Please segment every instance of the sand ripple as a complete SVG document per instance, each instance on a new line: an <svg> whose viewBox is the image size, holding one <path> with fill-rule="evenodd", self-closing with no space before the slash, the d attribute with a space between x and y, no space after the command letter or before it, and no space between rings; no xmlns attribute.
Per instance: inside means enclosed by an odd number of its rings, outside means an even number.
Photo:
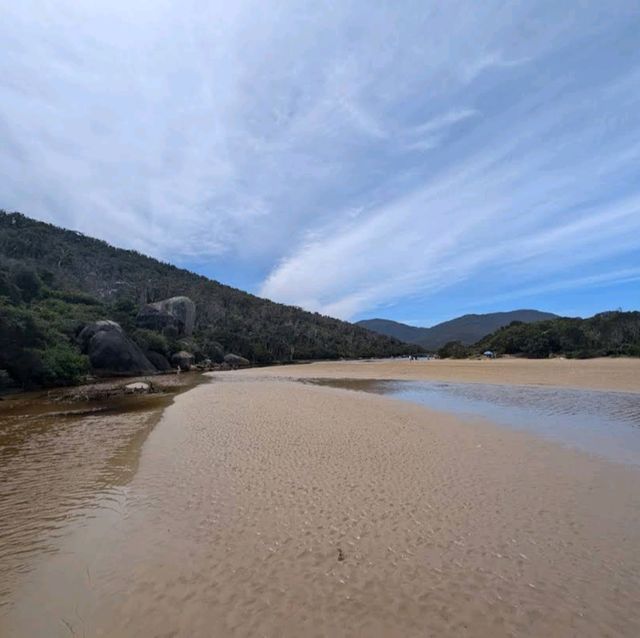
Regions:
<svg viewBox="0 0 640 638"><path fill-rule="evenodd" d="M123 515L108 514L79 531L58 554L43 562L15 592L15 606L0 622L4 635L70 635L61 618L79 635L136 636L640 636L640 501L637 470L603 461L488 424L471 424L393 400L289 382L248 380L230 375L227 380L199 387L178 398L145 444L140 470L127 489Z"/></svg>

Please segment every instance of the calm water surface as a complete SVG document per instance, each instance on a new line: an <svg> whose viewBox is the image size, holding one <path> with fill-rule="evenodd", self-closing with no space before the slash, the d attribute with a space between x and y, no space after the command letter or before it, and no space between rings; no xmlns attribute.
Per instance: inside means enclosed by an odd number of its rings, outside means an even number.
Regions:
<svg viewBox="0 0 640 638"><path fill-rule="evenodd" d="M640 394L620 392L584 390L552 387L410 381L343 379L315 379L312 383L333 387L381 394L421 404L434 410L454 413L463 417L480 417L498 424L525 430L616 461L640 465Z"/></svg>
<svg viewBox="0 0 640 638"><path fill-rule="evenodd" d="M102 400L73 402L60 400L61 393L28 393L5 398L0 404L0 615L8 600L14 576L29 569L34 556L56 551L60 537L74 520L81 521L91 517L101 509L118 507L124 490L136 471L142 445L154 426L163 408L170 404L173 394L199 382L195 377L183 381L170 392L140 396L124 396Z"/></svg>

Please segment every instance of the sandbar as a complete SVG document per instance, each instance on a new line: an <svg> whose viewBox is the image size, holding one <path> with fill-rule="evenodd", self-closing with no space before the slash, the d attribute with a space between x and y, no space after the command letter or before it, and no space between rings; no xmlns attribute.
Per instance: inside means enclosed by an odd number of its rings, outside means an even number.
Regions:
<svg viewBox="0 0 640 638"><path fill-rule="evenodd" d="M33 564L13 592L13 602L0 620L0 635L95 636L403 636L640 636L640 499L638 471L486 422L464 420L393 399L278 379L266 370L214 375L212 381L177 397L146 441L137 471L119 502L68 532L58 551ZM317 375L318 366L299 366Z"/></svg>

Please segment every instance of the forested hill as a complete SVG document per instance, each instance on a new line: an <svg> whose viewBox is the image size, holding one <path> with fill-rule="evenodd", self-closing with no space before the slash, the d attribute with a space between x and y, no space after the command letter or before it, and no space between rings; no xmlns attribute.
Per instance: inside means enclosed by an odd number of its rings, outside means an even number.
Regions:
<svg viewBox="0 0 640 638"><path fill-rule="evenodd" d="M608 356L640 356L640 312L607 311L586 319L562 317L551 320L527 324L515 322L482 339L475 347L478 352L490 350L498 354L509 354L537 358L559 355L581 358Z"/></svg>
<svg viewBox="0 0 640 638"><path fill-rule="evenodd" d="M471 347L458 341L448 343L437 352L442 357L463 358L482 355L484 351L491 351L497 355L508 355L532 358L545 358L553 356L564 356L572 358L583 358L609 356L640 356L640 312L609 311L601 313L587 319L563 317L527 324L520 322L514 322L485 337Z"/></svg>
<svg viewBox="0 0 640 638"><path fill-rule="evenodd" d="M6 342L16 321L16 312L21 314L23 324L31 316L41 332L54 331L58 337L71 340L79 322L99 318L116 320L126 325L143 304L179 295L189 297L195 302L197 311L194 338L199 344L218 343L227 352L233 352L259 363L296 360L349 357L391 356L414 351L413 347L346 322L266 300L135 252L115 248L102 241L31 219L21 214L0 211L0 322L0 337ZM42 352L53 340L42 337L36 346Z"/></svg>
<svg viewBox="0 0 640 638"><path fill-rule="evenodd" d="M375 318L357 321L356 324L360 326L376 333L395 338L407 343L418 343L428 334L429 328L417 327L387 319Z"/></svg>
<svg viewBox="0 0 640 638"><path fill-rule="evenodd" d="M429 328L411 326L393 321L381 319L361 320L357 324L375 332L396 338L406 342L418 344L428 350L434 351L451 341L459 341L466 345L472 344L501 327L508 325L514 321L529 323L555 318L554 314L535 310L521 309L512 311L481 314L468 314L433 326Z"/></svg>

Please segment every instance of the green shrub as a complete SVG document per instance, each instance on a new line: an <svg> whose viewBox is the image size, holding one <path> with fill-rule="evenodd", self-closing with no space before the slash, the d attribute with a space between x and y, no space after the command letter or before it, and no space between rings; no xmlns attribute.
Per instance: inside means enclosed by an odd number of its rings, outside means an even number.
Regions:
<svg viewBox="0 0 640 638"><path fill-rule="evenodd" d="M91 295L81 292L73 291L49 290L46 295L51 298L58 299L69 304L80 304L92 306L98 306L102 305L101 302Z"/></svg>
<svg viewBox="0 0 640 638"><path fill-rule="evenodd" d="M138 329L132 333L131 337L143 351L151 351L159 353L166 357L169 353L169 343L166 337L160 333L144 329Z"/></svg>
<svg viewBox="0 0 640 638"><path fill-rule="evenodd" d="M13 273L13 282L18 289L20 290L22 298L27 302L39 297L42 291L42 282L35 271L26 267L20 267Z"/></svg>
<svg viewBox="0 0 640 638"><path fill-rule="evenodd" d="M440 348L437 353L440 358L451 358L458 359L467 358L471 353L471 349L459 341L450 341Z"/></svg>
<svg viewBox="0 0 640 638"><path fill-rule="evenodd" d="M224 361L224 350L221 344L209 337L200 337L199 342L201 345L201 349L205 357L216 363L220 363Z"/></svg>
<svg viewBox="0 0 640 638"><path fill-rule="evenodd" d="M135 330L135 322L138 311L138 306L132 299L120 299L110 306L107 313L109 318L121 325L125 332L130 333Z"/></svg>
<svg viewBox="0 0 640 638"><path fill-rule="evenodd" d="M42 365L41 378L42 384L46 386L71 385L79 382L82 377L88 373L89 369L89 362L88 357L79 353L70 343L61 343L50 347L40 353Z"/></svg>
<svg viewBox="0 0 640 638"><path fill-rule="evenodd" d="M9 302L14 303L19 303L21 300L21 293L19 289L12 280L8 273L0 271L0 297L6 297Z"/></svg>

